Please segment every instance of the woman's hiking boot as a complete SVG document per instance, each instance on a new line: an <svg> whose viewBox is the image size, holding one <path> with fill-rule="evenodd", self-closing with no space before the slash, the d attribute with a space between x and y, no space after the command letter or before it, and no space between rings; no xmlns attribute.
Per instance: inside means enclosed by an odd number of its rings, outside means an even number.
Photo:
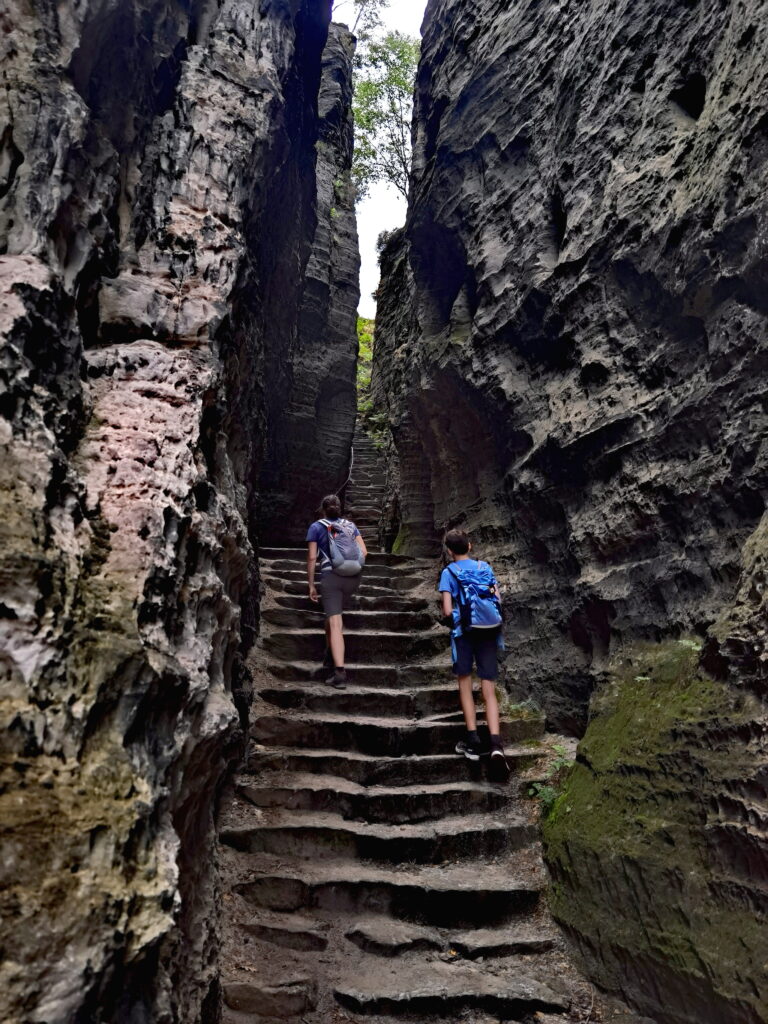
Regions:
<svg viewBox="0 0 768 1024"><path fill-rule="evenodd" d="M331 686L338 689L342 689L346 688L347 679L346 670L342 667L336 667L333 672L333 674L326 679L326 683Z"/></svg>

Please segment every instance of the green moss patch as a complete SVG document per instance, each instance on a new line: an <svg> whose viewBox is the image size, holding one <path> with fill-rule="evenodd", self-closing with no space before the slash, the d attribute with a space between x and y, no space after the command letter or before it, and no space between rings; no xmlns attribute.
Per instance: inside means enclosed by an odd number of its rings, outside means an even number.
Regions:
<svg viewBox="0 0 768 1024"><path fill-rule="evenodd" d="M732 1020L764 1019L768 1003L768 924L758 910L760 882L740 867L754 854L754 839L744 821L732 822L724 806L740 807L740 794L760 769L752 737L761 713L754 700L699 671L699 643L686 639L632 649L616 660L606 684L593 698L590 725L579 747L578 760L543 825L546 854L554 880L550 896L555 916L568 927L587 956L591 972L608 988L632 988L633 963L657 964L661 990L670 985L668 1020L688 1019L672 1006L692 981L719 1001L739 1007Z"/></svg>

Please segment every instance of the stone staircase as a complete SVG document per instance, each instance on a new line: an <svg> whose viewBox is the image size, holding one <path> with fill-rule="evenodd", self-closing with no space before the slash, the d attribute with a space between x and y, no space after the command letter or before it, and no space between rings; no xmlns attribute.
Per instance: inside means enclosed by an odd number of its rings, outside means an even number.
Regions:
<svg viewBox="0 0 768 1024"><path fill-rule="evenodd" d="M511 777L505 784L490 779L485 761L473 765L452 751L463 730L455 684L448 671L447 639L418 589L435 566L374 551L385 474L372 442L358 438L349 510L372 548L356 610L345 616L350 684L341 692L324 685L322 615L306 598L305 549L261 550L266 594L255 671L257 689L247 765L221 804L220 855L225 887L223 917L223 991L225 1024L286 1020L318 1024L346 1021L582 1021L590 991L571 968L541 900L546 882L530 800L521 799L519 772L537 760L544 722L530 713L504 722Z"/></svg>

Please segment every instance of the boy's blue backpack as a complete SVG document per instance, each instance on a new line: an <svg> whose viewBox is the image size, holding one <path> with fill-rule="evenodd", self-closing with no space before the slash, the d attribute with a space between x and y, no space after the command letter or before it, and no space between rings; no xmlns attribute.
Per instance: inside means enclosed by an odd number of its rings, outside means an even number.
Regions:
<svg viewBox="0 0 768 1024"><path fill-rule="evenodd" d="M355 527L349 520L341 519L332 522L326 519L320 520L328 529L329 551L333 573L343 576L354 576L359 574L364 566L365 558L355 538Z"/></svg>
<svg viewBox="0 0 768 1024"><path fill-rule="evenodd" d="M489 628L501 626L502 620L501 604L497 595L492 568L486 562L478 562L471 568L467 567L459 571L455 563L448 567L448 571L458 583L458 602L461 628Z"/></svg>

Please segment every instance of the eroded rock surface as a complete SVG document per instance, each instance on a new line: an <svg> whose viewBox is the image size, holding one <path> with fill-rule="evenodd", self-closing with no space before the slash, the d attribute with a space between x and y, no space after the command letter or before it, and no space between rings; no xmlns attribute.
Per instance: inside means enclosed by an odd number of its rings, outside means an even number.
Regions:
<svg viewBox="0 0 768 1024"><path fill-rule="evenodd" d="M0 634L2 638L2 947L0 1017L10 1022L130 1021L213 1021L217 1014L217 886L212 812L220 782L240 748L249 684L243 661L256 630L255 489L277 404L287 402L307 265L330 170L348 157L340 139L323 137L318 180L319 97L330 5L301 0L169 3L150 0L31 5L11 0L0 14L0 319L2 323ZM335 324L347 311L334 294L314 318L318 335L331 323L328 349L338 346L339 378L353 388L353 359ZM334 32L338 124L348 123L347 69L348 37ZM314 260L311 281L323 273L322 258L355 267L354 225L347 210L343 259L330 243Z"/></svg>
<svg viewBox="0 0 768 1024"><path fill-rule="evenodd" d="M561 888L555 905L596 978L661 1022L737 1024L766 1019L765 945L765 618L766 372L768 365L766 227L767 5L515 4L430 0L417 87L414 175L407 223L383 251L374 388L392 426L395 551L416 554L436 552L445 525L465 526L498 569L506 593L509 687L545 706L550 723L579 734L593 715L569 792L553 823L549 853Z"/></svg>
<svg viewBox="0 0 768 1024"><path fill-rule="evenodd" d="M378 321L374 388L390 415L399 458L399 551L434 552L444 524L465 525L505 570L504 574L515 688L540 700L556 725L578 731L612 641L707 627L737 583L741 547L763 513L765 489L766 260L766 6L727 4L717 9L682 4L670 9L655 3L514 5L433 0L428 7L423 57L417 83L413 192L405 237L395 236L383 255L384 286Z"/></svg>

